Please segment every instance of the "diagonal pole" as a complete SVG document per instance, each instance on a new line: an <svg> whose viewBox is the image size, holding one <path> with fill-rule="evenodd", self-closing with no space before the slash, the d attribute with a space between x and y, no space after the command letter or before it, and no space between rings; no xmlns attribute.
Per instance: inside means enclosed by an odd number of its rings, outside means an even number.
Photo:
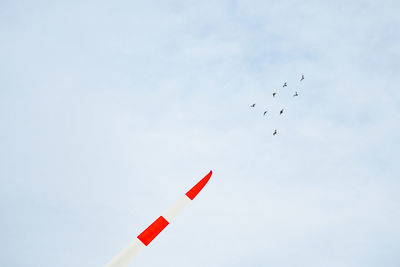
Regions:
<svg viewBox="0 0 400 267"><path fill-rule="evenodd" d="M213 172L211 171L194 186L172 206L158 218L138 236L123 250L104 267L124 267L128 265L140 252L142 250L151 243L151 242L172 220L192 201L208 182Z"/></svg>

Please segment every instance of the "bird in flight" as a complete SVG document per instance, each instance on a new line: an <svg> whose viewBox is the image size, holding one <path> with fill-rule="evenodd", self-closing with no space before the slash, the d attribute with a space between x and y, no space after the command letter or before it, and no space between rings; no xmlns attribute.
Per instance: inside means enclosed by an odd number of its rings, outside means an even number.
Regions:
<svg viewBox="0 0 400 267"><path fill-rule="evenodd" d="M273 133L273 137L274 136L277 134L277 130L275 129Z"/></svg>
<svg viewBox="0 0 400 267"><path fill-rule="evenodd" d="M276 93L275 91L272 95L273 95L274 98L276 94Z"/></svg>
<svg viewBox="0 0 400 267"><path fill-rule="evenodd" d="M267 113L267 111L265 111L263 115L265 116Z"/></svg>
<svg viewBox="0 0 400 267"><path fill-rule="evenodd" d="M304 75L303 74L300 80L301 81L305 80L304 79Z"/></svg>
<svg viewBox="0 0 400 267"><path fill-rule="evenodd" d="M297 97L298 95L297 90L294 95L293 96L293 97Z"/></svg>
<svg viewBox="0 0 400 267"><path fill-rule="evenodd" d="M255 103L250 106L251 107L255 107L256 103Z"/></svg>
<svg viewBox="0 0 400 267"><path fill-rule="evenodd" d="M280 112L280 115L282 115L284 110L283 108Z"/></svg>
<svg viewBox="0 0 400 267"><path fill-rule="evenodd" d="M287 87L287 83L285 82L283 85L283 87Z"/></svg>

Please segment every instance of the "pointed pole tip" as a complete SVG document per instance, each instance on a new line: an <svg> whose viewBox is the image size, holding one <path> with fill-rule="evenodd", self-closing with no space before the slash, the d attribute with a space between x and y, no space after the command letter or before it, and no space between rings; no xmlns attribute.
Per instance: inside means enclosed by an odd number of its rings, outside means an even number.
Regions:
<svg viewBox="0 0 400 267"><path fill-rule="evenodd" d="M212 170L203 178L194 186L186 193L186 195L189 199L193 200L197 195L204 187L208 182L212 174Z"/></svg>

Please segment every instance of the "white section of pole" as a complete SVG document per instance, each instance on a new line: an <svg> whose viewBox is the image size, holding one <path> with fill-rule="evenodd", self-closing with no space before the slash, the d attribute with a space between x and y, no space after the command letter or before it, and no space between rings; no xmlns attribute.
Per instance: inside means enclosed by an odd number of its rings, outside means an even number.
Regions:
<svg viewBox="0 0 400 267"><path fill-rule="evenodd" d="M107 264L106 263L105 267L125 267L139 254L142 249L146 247L138 238L134 238L136 239L130 244L114 258Z"/></svg>
<svg viewBox="0 0 400 267"><path fill-rule="evenodd" d="M185 194L184 196L174 203L174 205L169 208L162 216L170 223L191 201Z"/></svg>

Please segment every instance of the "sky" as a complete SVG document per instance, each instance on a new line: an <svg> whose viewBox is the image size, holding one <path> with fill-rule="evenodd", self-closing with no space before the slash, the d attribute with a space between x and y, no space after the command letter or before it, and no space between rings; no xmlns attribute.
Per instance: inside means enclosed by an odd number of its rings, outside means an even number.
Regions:
<svg viewBox="0 0 400 267"><path fill-rule="evenodd" d="M2 0L0 6L0 266L24 267L103 266L209 171L213 169L213 176L203 191L129 266L201 267L258 266L394 267L400 265L400 176L399 165L400 151L400 34L400 2L392 0L370 1L256 1L124 1L16 1ZM281 117L276 114L282 107L285 111ZM273 129L278 129L278 135L272 136ZM299 97L291 97L298 90ZM306 76L300 84L301 74Z"/></svg>

